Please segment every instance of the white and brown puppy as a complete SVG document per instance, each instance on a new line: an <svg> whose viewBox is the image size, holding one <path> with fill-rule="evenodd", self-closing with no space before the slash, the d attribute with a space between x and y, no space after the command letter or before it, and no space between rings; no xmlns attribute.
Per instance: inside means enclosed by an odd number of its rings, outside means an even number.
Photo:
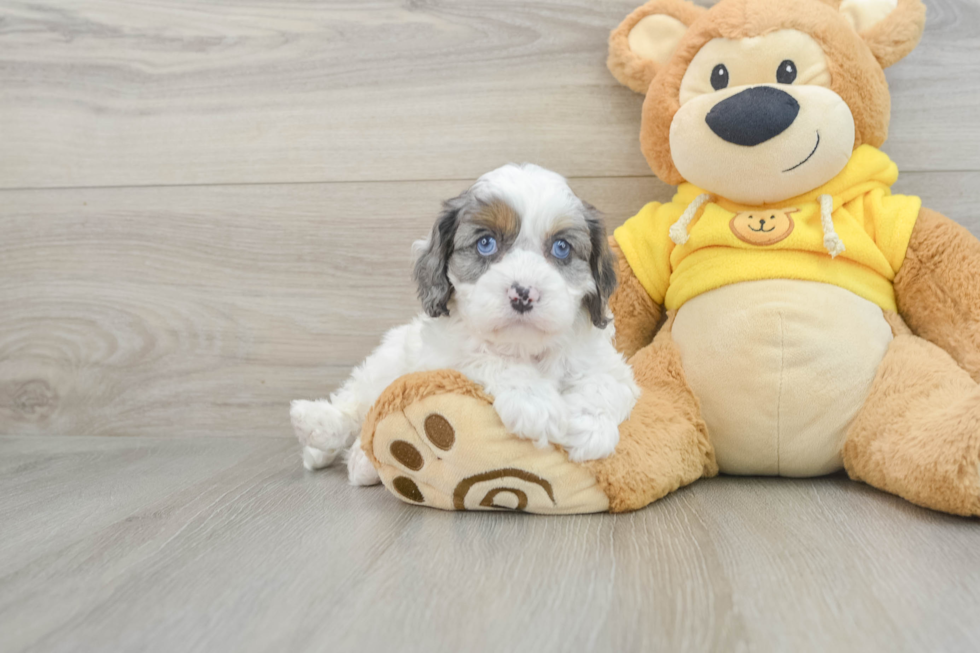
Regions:
<svg viewBox="0 0 980 653"><path fill-rule="evenodd" d="M494 406L507 429L544 447L550 442L564 446L573 462L602 458L612 454L619 440L618 425L627 418L639 394L630 369L614 346L607 301L616 284L613 260L600 213L574 195L563 177L535 165L507 165L482 176L467 192L447 202L428 239L416 243L415 279L425 312L410 323L387 332L381 344L328 400L292 402L291 423L304 449L303 462L308 469L324 468L355 441L369 409L386 387L398 377L411 372L449 368L458 370L485 388L495 398ZM353 484L375 484L379 479L357 442L350 450L347 467Z"/></svg>

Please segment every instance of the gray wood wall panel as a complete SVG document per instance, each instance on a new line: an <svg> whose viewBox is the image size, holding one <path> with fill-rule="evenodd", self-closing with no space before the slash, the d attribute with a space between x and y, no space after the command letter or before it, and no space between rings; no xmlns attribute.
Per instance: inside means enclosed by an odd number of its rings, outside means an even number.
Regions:
<svg viewBox="0 0 980 653"><path fill-rule="evenodd" d="M191 0L145 3L117 0L49 1L32 3L7 2L0 6L3 30L0 40L0 132L3 136L0 188L472 178L511 159L530 160L574 176L614 176L650 174L636 144L641 98L616 84L604 67L607 34L640 0L460 2L331 1L210 3ZM980 101L980 4L975 0L929 0L929 25L920 47L887 73L893 89L893 133L888 149L905 171L980 170L980 126L975 109Z"/></svg>
<svg viewBox="0 0 980 653"><path fill-rule="evenodd" d="M94 0L0 4L0 419L0 434L167 434L288 435L282 412L287 398L325 394L375 345L382 332L417 311L409 276L409 243L426 232L442 200L462 190L475 176L507 160L531 160L559 170L616 225L649 200L669 198L671 190L651 176L636 145L641 98L616 86L603 64L607 31L633 7L631 2L371 3L306 1L286 4L255 0L230 4L175 0L155 4ZM980 230L973 200L980 185L980 68L977 0L931 1L928 31L915 54L888 71L894 93L892 138L886 148L905 169L896 191L921 194L928 205Z"/></svg>
<svg viewBox="0 0 980 653"><path fill-rule="evenodd" d="M326 395L378 342L384 330L408 320L419 311L410 279L410 243L428 232L443 200L466 188L468 181L444 181L3 191L0 250L0 433L23 434L289 436L286 408L289 398ZM673 190L652 177L572 179L576 191L605 211L612 229L649 201L668 199ZM980 173L905 173L896 190L922 194L927 205L959 218L979 235L980 223L971 202L980 183Z"/></svg>

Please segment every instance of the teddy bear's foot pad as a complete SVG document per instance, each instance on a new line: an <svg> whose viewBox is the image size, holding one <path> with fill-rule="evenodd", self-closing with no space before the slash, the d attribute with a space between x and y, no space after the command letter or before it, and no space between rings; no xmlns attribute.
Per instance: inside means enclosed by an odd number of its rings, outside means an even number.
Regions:
<svg viewBox="0 0 980 653"><path fill-rule="evenodd" d="M608 509L608 500L587 468L568 461L564 452L552 447L542 449L509 433L500 421L487 396L468 387L466 392L442 392L388 406L395 409L378 415L373 432L364 438L365 451L375 464L385 487L403 501L448 510L505 510L551 514L600 512ZM439 383L432 390L447 389Z"/></svg>

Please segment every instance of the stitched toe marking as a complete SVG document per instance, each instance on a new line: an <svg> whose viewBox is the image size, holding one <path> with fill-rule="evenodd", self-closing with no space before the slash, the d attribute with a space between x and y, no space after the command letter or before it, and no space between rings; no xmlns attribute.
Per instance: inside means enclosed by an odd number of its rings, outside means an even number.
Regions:
<svg viewBox="0 0 980 653"><path fill-rule="evenodd" d="M403 440L394 440L389 447L390 452L394 459L408 469L414 471L420 471L425 463L422 455L415 446L410 443Z"/></svg>
<svg viewBox="0 0 980 653"><path fill-rule="evenodd" d="M410 478L403 476L399 476L392 481L392 485L399 494L413 502L420 503L424 502L424 498L417 484Z"/></svg>
<svg viewBox="0 0 980 653"><path fill-rule="evenodd" d="M453 446L455 442L455 430L446 418L438 414L434 413L425 418L424 425L425 433L431 443L436 447L444 451L449 451Z"/></svg>

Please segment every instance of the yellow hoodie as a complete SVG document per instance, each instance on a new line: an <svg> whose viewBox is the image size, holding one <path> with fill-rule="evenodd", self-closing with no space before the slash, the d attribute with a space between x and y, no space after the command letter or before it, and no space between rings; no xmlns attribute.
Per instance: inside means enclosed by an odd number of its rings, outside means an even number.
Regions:
<svg viewBox="0 0 980 653"><path fill-rule="evenodd" d="M670 204L650 203L615 231L615 237L634 273L652 298L669 309L677 309L688 300L704 292L736 282L776 278L816 281L840 286L890 311L897 310L892 282L903 261L921 203L919 197L892 195L890 189L898 177L897 167L883 152L864 144L856 149L842 172L820 188L773 206L753 207L710 196L689 182L680 185Z"/></svg>

